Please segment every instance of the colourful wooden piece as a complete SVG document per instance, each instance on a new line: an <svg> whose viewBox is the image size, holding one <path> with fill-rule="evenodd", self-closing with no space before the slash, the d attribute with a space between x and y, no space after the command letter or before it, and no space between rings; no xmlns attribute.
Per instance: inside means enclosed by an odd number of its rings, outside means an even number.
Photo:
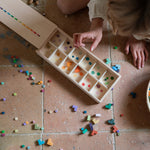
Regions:
<svg viewBox="0 0 150 150"><path fill-rule="evenodd" d="M52 138L51 140L50 137L47 141L47 145L52 146L53 146Z"/></svg>
<svg viewBox="0 0 150 150"><path fill-rule="evenodd" d="M91 133L91 136L96 135L98 132L95 130L94 129Z"/></svg>

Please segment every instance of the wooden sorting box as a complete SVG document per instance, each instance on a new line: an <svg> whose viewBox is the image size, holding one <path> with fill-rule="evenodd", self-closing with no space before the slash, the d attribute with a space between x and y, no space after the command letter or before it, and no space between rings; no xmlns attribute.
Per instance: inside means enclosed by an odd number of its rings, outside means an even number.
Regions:
<svg viewBox="0 0 150 150"><path fill-rule="evenodd" d="M100 103L121 77L120 75L109 67L102 61L85 48L77 48L73 47L73 39L56 26L56 25L28 6L21 1L17 0L0 0L0 20L11 29L28 41L36 47L37 47L37 54L50 64L62 74L70 80L92 98L97 102Z"/></svg>

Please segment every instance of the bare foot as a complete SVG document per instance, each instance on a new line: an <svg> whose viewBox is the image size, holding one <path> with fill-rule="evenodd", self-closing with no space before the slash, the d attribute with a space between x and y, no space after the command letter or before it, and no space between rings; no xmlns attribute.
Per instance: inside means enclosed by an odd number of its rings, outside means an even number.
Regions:
<svg viewBox="0 0 150 150"><path fill-rule="evenodd" d="M148 52L146 46L146 42L142 40L137 40L133 37L130 37L126 44L125 51L128 56L130 50L131 53L133 58L133 62L135 66L139 69L144 67L144 65L148 58Z"/></svg>

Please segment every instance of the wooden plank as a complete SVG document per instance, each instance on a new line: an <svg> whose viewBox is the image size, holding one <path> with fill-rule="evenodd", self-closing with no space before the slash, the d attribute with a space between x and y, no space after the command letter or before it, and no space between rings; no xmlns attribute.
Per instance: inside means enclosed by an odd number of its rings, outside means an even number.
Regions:
<svg viewBox="0 0 150 150"><path fill-rule="evenodd" d="M37 12L21 1L19 0L0 0L0 21L25 39L39 49L40 48L41 48L44 43L57 26L53 23L51 22L47 19Z"/></svg>

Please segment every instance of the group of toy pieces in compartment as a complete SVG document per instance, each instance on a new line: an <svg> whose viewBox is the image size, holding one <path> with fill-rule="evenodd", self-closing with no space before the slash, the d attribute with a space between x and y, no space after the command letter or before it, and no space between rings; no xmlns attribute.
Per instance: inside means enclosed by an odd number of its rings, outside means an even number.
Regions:
<svg viewBox="0 0 150 150"><path fill-rule="evenodd" d="M95 118L100 117L101 117L101 114L96 114L92 116L91 115L87 115L87 116L86 120L89 121L88 127L87 128L83 128L83 127L80 129L82 134L84 134L88 132L89 131L90 131L90 135L93 136L97 134L98 132L95 130L94 129L93 125L97 124L99 121L100 120ZM117 137L118 136L120 135L120 131L118 129L115 125L114 119L111 119L105 122L110 125L113 125L112 129L113 128L112 132L115 133L116 133ZM103 108L107 109L111 109L111 105L112 106L114 105L110 103L104 106L106 107ZM78 106L74 105L73 104L72 108L74 112L77 112ZM83 114L86 114L87 112L88 111L83 111ZM124 115L122 114L119 116L121 117Z"/></svg>

